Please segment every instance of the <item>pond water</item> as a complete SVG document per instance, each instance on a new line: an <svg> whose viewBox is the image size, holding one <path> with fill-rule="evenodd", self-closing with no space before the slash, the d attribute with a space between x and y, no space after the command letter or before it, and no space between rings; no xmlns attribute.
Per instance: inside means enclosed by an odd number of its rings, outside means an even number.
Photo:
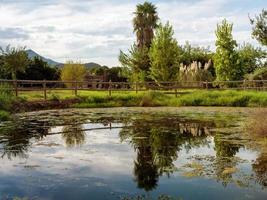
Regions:
<svg viewBox="0 0 267 200"><path fill-rule="evenodd" d="M15 120L0 124L0 199L39 199L43 200L94 199L214 199L267 199L267 152L264 145L260 145L256 139L244 133L244 125L250 112L239 109L224 110L226 109L190 108L117 108L113 109L75 109L44 111L19 114L15 116Z"/></svg>

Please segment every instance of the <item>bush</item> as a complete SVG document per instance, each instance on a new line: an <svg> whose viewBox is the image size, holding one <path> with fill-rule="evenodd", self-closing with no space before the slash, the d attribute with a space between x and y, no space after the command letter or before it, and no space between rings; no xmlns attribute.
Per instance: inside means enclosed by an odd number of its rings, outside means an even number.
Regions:
<svg viewBox="0 0 267 200"><path fill-rule="evenodd" d="M248 74L244 77L246 77L246 79L251 80L267 80L267 67L261 67L263 68L259 68L252 73L253 74Z"/></svg>

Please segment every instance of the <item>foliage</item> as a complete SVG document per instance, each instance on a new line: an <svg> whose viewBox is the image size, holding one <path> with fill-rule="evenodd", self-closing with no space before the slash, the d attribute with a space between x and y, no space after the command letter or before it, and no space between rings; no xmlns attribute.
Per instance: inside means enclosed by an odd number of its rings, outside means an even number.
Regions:
<svg viewBox="0 0 267 200"><path fill-rule="evenodd" d="M95 75L99 75L97 76L101 75L104 75L105 73L109 68L106 66L103 66L99 67L93 67L88 70L90 74Z"/></svg>
<svg viewBox="0 0 267 200"><path fill-rule="evenodd" d="M263 45L267 46L267 10L263 9L261 13L253 19L250 19L251 25L253 26L252 29L252 36L257 40Z"/></svg>
<svg viewBox="0 0 267 200"><path fill-rule="evenodd" d="M58 80L59 78L59 73L57 69L55 68L50 67L47 63L48 62L43 61L40 57L34 57L34 58L26 68L24 72L23 72L18 73L17 77L20 79L29 80Z"/></svg>
<svg viewBox="0 0 267 200"><path fill-rule="evenodd" d="M148 76L149 66L151 66L146 64L149 63L148 49L147 47L139 48L134 44L129 51L129 52L130 53L126 54L121 51L119 56L119 60L122 65L124 68L124 75L128 77L129 81L133 82L138 81L143 81L148 80Z"/></svg>
<svg viewBox="0 0 267 200"><path fill-rule="evenodd" d="M180 63L182 63L185 65L189 65L194 62L199 62L203 65L211 60L213 56L213 53L208 49L210 48L196 47L192 46L188 41L184 44L186 45L181 46L181 49L182 53Z"/></svg>
<svg viewBox="0 0 267 200"><path fill-rule="evenodd" d="M151 78L157 82L164 81L172 81L177 80L177 76L179 71L179 60L180 50L177 42L174 38L174 32L172 27L168 22L166 25L160 24L156 31L156 34L152 42L152 44L149 52L149 56L151 64L150 73Z"/></svg>
<svg viewBox="0 0 267 200"><path fill-rule="evenodd" d="M149 49L151 45L152 40L154 36L154 30L157 26L157 23L159 19L156 8L153 4L148 2L144 2L143 4L138 4L134 13L135 17L134 16L133 23L134 31L136 34L136 38L137 42L131 46L128 53L124 53L120 50L119 60L121 64L124 68L124 74L128 77L129 81L140 81L149 80L148 75L150 67L149 53Z"/></svg>
<svg viewBox="0 0 267 200"><path fill-rule="evenodd" d="M154 32L154 30L157 26L158 19L159 19L156 6L149 2L144 2L143 4L139 4L136 6L136 10L134 13L135 16L133 20L134 31L136 34L137 40L137 44L138 48L142 48L145 47L149 48L151 44L153 38Z"/></svg>
<svg viewBox="0 0 267 200"><path fill-rule="evenodd" d="M185 106L231 106L236 107L236 106L240 107L267 106L267 92L247 91L236 91L232 90L218 91L198 91L197 89L197 91L187 94L180 96L174 104L174 105Z"/></svg>
<svg viewBox="0 0 267 200"><path fill-rule="evenodd" d="M110 81L114 82L125 82L127 81L127 77L125 77L123 72L124 72L122 67L113 67L109 68L106 66L100 66L102 67L97 67L89 69L89 73L93 75L102 76L106 76L106 81L112 80Z"/></svg>
<svg viewBox="0 0 267 200"><path fill-rule="evenodd" d="M252 45L248 43L244 43L244 44L240 46L237 52L238 52L240 61L244 70L245 75L246 74L254 72L256 69L261 67L264 65L263 60L266 56L267 55L265 51L264 51L260 48L259 47L257 48Z"/></svg>
<svg viewBox="0 0 267 200"><path fill-rule="evenodd" d="M6 111L0 110L0 123L2 121L6 121L10 119L10 114Z"/></svg>
<svg viewBox="0 0 267 200"><path fill-rule="evenodd" d="M13 101L15 100L14 95L12 90L12 86L8 85L10 84L5 84L1 83L0 86L0 110L9 110L11 107Z"/></svg>
<svg viewBox="0 0 267 200"><path fill-rule="evenodd" d="M216 37L217 37L216 44L216 52L214 56L214 61L216 73L216 77L218 81L238 80L242 79L244 73L239 58L238 54L235 49L237 46L237 44L232 35L233 24L228 23L226 19L224 19L221 24L217 24Z"/></svg>
<svg viewBox="0 0 267 200"><path fill-rule="evenodd" d="M4 49L0 47L0 51L2 56L3 56L3 65L6 71L12 74L12 79L16 79L17 78L16 76L17 72L23 72L27 66L28 66L29 62L28 56L25 50L25 47L17 47L19 48L11 47L9 44L4 51Z"/></svg>
<svg viewBox="0 0 267 200"><path fill-rule="evenodd" d="M213 81L214 79L214 77L210 69L212 66L211 61L207 62L209 63L205 63L204 67L201 63L202 62L194 62L192 63L188 66L181 64L180 66L179 77L178 79L181 85L186 84L186 82L190 82L207 81Z"/></svg>
<svg viewBox="0 0 267 200"><path fill-rule="evenodd" d="M246 78L249 80L267 80L267 67L264 67L256 69L253 73L247 75Z"/></svg>
<svg viewBox="0 0 267 200"><path fill-rule="evenodd" d="M61 74L61 80L64 81L83 81L86 73L86 69L84 65L80 63L76 63L72 61L70 61L66 63L62 69ZM73 84L71 83L67 83L65 84L69 87L73 86Z"/></svg>
<svg viewBox="0 0 267 200"><path fill-rule="evenodd" d="M119 67L111 67L113 68L109 68L107 71L107 80L111 80L113 82L126 82L127 80L128 79L124 76L123 72L123 68Z"/></svg>

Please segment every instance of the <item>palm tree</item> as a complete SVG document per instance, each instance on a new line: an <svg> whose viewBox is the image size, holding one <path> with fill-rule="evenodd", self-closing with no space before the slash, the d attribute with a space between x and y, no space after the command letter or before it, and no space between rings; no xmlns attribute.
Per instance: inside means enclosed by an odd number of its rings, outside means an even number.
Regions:
<svg viewBox="0 0 267 200"><path fill-rule="evenodd" d="M136 33L137 39L137 46L140 48L146 47L149 48L151 44L154 34L154 30L157 26L157 23L159 19L156 6L149 2L145 2L144 4L138 4L134 13L135 16L133 20L134 32Z"/></svg>

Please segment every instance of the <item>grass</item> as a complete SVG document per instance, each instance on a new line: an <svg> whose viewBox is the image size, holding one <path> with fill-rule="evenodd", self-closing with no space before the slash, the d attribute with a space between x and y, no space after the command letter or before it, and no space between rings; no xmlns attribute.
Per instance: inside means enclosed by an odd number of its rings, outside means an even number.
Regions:
<svg viewBox="0 0 267 200"><path fill-rule="evenodd" d="M144 107L167 106L171 107L188 106L212 106L235 107L267 107L267 91L244 91L226 90L222 91L216 90L184 90L179 93L178 98L173 94L166 94L162 92L148 91L143 92L125 91L127 92L119 91L113 91L110 97L107 91L79 91L78 97L75 97L72 91L48 91L47 96L48 100L54 100L58 101L60 100L77 98L81 101L71 106L75 108L90 108L113 107ZM16 102L20 102L43 101L43 93L34 91L22 92L19 93L19 98L15 98L13 94L0 90L0 120L5 120L9 119L9 112L12 111L12 105Z"/></svg>
<svg viewBox="0 0 267 200"><path fill-rule="evenodd" d="M199 91L194 91L191 93L180 96L177 100L176 105L181 106L221 106L242 107L254 107L267 106L267 92L265 91L260 92L256 91L234 91L236 90L212 91L203 90Z"/></svg>
<svg viewBox="0 0 267 200"><path fill-rule="evenodd" d="M10 119L10 113L6 111L0 110L0 123L2 121L6 121Z"/></svg>

